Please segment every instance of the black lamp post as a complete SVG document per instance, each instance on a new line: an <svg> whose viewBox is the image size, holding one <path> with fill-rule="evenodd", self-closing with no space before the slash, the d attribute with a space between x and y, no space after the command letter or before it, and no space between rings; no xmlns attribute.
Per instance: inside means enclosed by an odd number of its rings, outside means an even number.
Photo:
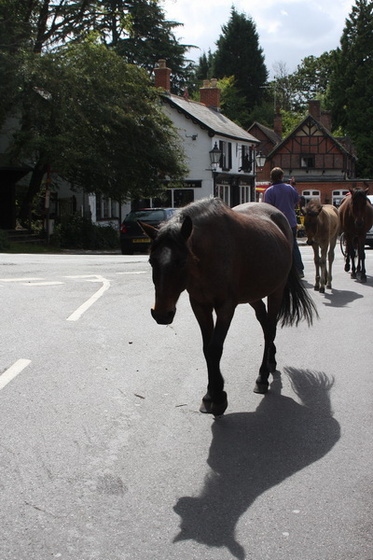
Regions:
<svg viewBox="0 0 373 560"><path fill-rule="evenodd" d="M213 190L214 196L217 196L216 189L216 174L218 165L219 165L222 153L217 144L217 142L215 142L213 149L209 151L211 166L213 177Z"/></svg>

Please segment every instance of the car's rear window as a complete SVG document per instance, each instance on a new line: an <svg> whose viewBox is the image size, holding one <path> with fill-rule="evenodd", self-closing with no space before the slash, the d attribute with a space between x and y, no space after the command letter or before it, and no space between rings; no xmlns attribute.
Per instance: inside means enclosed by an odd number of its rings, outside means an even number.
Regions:
<svg viewBox="0 0 373 560"><path fill-rule="evenodd" d="M148 221L155 221L159 222L165 220L165 211L157 209L159 210L152 210L154 211L148 210L131 212L126 216L125 221L135 221L139 220Z"/></svg>

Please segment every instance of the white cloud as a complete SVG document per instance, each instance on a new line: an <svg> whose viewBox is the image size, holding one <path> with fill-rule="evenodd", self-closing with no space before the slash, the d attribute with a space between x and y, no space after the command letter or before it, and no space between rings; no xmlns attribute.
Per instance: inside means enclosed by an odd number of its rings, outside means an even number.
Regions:
<svg viewBox="0 0 373 560"><path fill-rule="evenodd" d="M166 19L181 22L185 25L174 30L176 35L184 44L193 44L199 48L190 51L189 56L196 61L203 52L214 51L221 32L221 27L229 21L232 3L239 13L243 12L255 22L259 38L259 43L264 52L267 68L271 74L275 62L284 62L291 73L304 57L311 55L319 56L324 52L338 47L345 22L355 4L354 0L279 0L236 0L232 2L225 0L163 0Z"/></svg>

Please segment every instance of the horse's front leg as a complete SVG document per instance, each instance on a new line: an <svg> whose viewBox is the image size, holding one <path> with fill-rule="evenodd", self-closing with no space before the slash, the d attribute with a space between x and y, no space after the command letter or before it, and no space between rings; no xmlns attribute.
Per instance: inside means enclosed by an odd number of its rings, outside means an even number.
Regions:
<svg viewBox="0 0 373 560"><path fill-rule="evenodd" d="M264 336L264 348L262 362L259 370L259 374L254 387L254 392L261 394L267 393L269 385L268 378L270 373L275 371L277 366L275 357L276 353L276 348L274 342L276 331L277 319L276 321L277 311L275 316L269 317L264 303L261 299L250 304L255 311L256 317L261 325Z"/></svg>
<svg viewBox="0 0 373 560"><path fill-rule="evenodd" d="M312 244L314 255L315 275L315 279L314 290L319 291L320 289L320 260L319 249L319 245L314 241Z"/></svg>
<svg viewBox="0 0 373 560"><path fill-rule="evenodd" d="M230 306L216 309L217 316L215 326L213 322L213 309L212 305L206 304L202 304L190 297L191 305L200 327L203 341L203 350L206 361L208 376L208 381L207 392L202 400L200 411L206 413L210 413L216 416L222 415L225 411L228 404L226 392L224 390L224 379L220 370L220 362L223 350L223 346L234 312L234 307Z"/></svg>

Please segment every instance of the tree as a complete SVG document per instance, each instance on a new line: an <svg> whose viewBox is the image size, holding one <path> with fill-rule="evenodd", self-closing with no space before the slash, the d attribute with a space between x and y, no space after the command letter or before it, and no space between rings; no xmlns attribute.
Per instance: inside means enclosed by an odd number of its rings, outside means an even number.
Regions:
<svg viewBox="0 0 373 560"><path fill-rule="evenodd" d="M358 160L357 171L363 176L373 176L373 156L372 152L373 138L373 129L371 125L373 117L373 2L368 0L356 0L356 4L353 8L343 31L339 47L336 51L327 99L328 104L332 112L334 127L341 127L351 138L358 152Z"/></svg>
<svg viewBox="0 0 373 560"><path fill-rule="evenodd" d="M64 178L88 192L96 191L118 200L155 192L161 186L166 176L175 180L180 179L185 171L179 137L159 105L157 94L144 70L128 64L114 52L101 45L86 41L78 45L72 45L55 53L46 53L31 60L24 75L23 91L25 99L22 125L13 142L12 153L23 160L34 160L34 168L28 192L21 210L20 220L27 222L34 197L39 192L44 174L50 167Z"/></svg>
<svg viewBox="0 0 373 560"><path fill-rule="evenodd" d="M233 6L231 13L230 21L222 27L222 33L217 42L217 50L214 54L213 75L219 79L225 77L234 76L237 87L244 97L249 111L257 104L263 96L263 91L261 88L267 81L268 73L264 61L263 51L259 45L259 39L255 24L251 18L247 18L244 14L239 14Z"/></svg>

